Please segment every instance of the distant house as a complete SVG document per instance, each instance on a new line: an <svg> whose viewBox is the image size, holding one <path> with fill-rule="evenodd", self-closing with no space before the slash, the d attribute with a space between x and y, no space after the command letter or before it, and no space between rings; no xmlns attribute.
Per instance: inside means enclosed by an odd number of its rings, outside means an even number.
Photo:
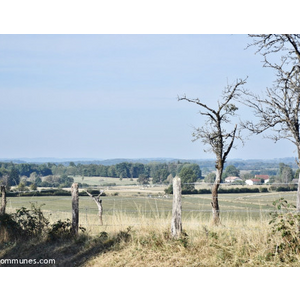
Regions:
<svg viewBox="0 0 300 300"><path fill-rule="evenodd" d="M255 178L258 179L263 179L265 184L269 182L270 178L269 180L269 175L255 175Z"/></svg>
<svg viewBox="0 0 300 300"><path fill-rule="evenodd" d="M242 181L242 179L241 178L232 176L233 177L229 177L225 178L225 182L227 183L231 183L237 181Z"/></svg>
<svg viewBox="0 0 300 300"><path fill-rule="evenodd" d="M252 178L254 179L249 179L245 181L246 185L257 185L261 184L261 179L260 179Z"/></svg>

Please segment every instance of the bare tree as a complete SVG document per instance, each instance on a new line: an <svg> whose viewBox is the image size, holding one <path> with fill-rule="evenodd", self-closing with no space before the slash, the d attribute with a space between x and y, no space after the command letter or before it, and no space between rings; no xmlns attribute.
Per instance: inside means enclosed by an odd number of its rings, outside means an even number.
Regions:
<svg viewBox="0 0 300 300"><path fill-rule="evenodd" d="M296 147L297 151L297 164L300 169L300 137L299 132L300 94L300 34L262 34L260 35L249 35L254 41L248 47L253 46L257 48L256 52L262 55L264 59L263 66L275 70L275 77L272 87L266 89L266 93L263 97L252 93L248 93L246 98L242 102L249 107L253 109L254 115L258 118L258 122L250 121L243 122L243 126L255 134L259 134L271 129L271 133L264 136L271 139L275 142L284 139L291 141ZM297 198L297 209L300 213L300 176L299 178Z"/></svg>
<svg viewBox="0 0 300 300"><path fill-rule="evenodd" d="M184 100L199 105L205 110L200 112L201 115L206 117L206 125L199 128L194 128L195 130L193 134L194 141L200 139L204 145L209 145L208 149L206 150L214 153L216 157L216 177L212 189L212 199L211 206L212 204L213 223L217 226L220 222L220 212L218 200L218 190L220 185L225 162L234 144L235 139L241 139L240 133L237 129L237 125L230 129L231 130L226 129L228 123L231 123L231 117L235 116L238 108L235 104L231 103L234 100L238 99L244 91L242 87L246 82L246 80L239 79L233 84L226 86L223 92L221 102L218 101L218 107L215 109L209 107L198 99L189 99L185 96L177 100Z"/></svg>
<svg viewBox="0 0 300 300"><path fill-rule="evenodd" d="M103 225L103 221L102 216L103 212L102 199L100 199L100 197L103 193L103 190L100 190L100 192L98 196L93 196L93 195L86 191L85 191L95 202L98 208L98 213L100 224L101 225Z"/></svg>

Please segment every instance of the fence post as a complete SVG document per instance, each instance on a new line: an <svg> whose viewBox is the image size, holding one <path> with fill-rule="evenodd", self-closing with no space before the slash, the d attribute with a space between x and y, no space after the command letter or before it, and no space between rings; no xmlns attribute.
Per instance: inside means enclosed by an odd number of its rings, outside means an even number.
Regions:
<svg viewBox="0 0 300 300"><path fill-rule="evenodd" d="M181 234L182 230L181 211L182 213L181 194L181 180L180 178L176 176L173 180L173 201L172 212L171 233L173 238L179 238Z"/></svg>
<svg viewBox="0 0 300 300"><path fill-rule="evenodd" d="M73 183L71 188L72 200L72 233L75 235L79 234L78 233L79 215L79 202L78 187L78 183Z"/></svg>
<svg viewBox="0 0 300 300"><path fill-rule="evenodd" d="M6 199L6 191L5 186L1 186L1 189L2 197L0 211L0 215L4 215L5 213L7 200Z"/></svg>
<svg viewBox="0 0 300 300"><path fill-rule="evenodd" d="M300 172L299 174L298 180L297 195L297 201L296 205L297 213L300 213Z"/></svg>

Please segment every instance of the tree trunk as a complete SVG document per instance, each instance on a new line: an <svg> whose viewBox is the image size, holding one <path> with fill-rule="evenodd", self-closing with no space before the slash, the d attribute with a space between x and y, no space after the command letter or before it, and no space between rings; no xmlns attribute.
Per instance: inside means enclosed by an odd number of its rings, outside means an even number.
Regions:
<svg viewBox="0 0 300 300"><path fill-rule="evenodd" d="M1 186L1 189L2 197L0 211L0 215L4 215L6 210L6 202L7 204L6 197L6 191L5 186Z"/></svg>
<svg viewBox="0 0 300 300"><path fill-rule="evenodd" d="M182 213L181 194L181 180L180 178L176 176L173 180L173 199L172 216L171 229L171 233L173 238L180 238L180 237L182 230L181 211Z"/></svg>
<svg viewBox="0 0 300 300"><path fill-rule="evenodd" d="M219 225L220 223L220 213L218 199L218 191L221 180L222 172L222 170L218 169L217 168L216 174L216 178L214 184L212 188L212 200L211 205L212 205L213 223L215 225Z"/></svg>
<svg viewBox="0 0 300 300"><path fill-rule="evenodd" d="M75 235L79 234L78 233L79 217L79 202L78 187L78 183L73 183L71 188L72 198L72 233Z"/></svg>

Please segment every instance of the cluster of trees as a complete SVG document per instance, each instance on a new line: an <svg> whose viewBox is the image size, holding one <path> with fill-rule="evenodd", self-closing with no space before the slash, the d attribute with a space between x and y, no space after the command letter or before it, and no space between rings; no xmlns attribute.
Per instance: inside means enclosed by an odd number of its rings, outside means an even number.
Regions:
<svg viewBox="0 0 300 300"><path fill-rule="evenodd" d="M31 173L35 172L41 176L53 175L52 174L52 167L56 164L50 163L41 164L27 163L23 163L19 164L13 163L12 162L8 163L0 162L0 177L14 170L21 176L30 176Z"/></svg>
<svg viewBox="0 0 300 300"><path fill-rule="evenodd" d="M167 184L171 183L174 177L180 174L183 178L183 182L187 183L194 182L201 178L201 171L199 165L178 161L170 163L160 163L152 162L147 164L124 162L109 166L93 164L86 165L80 164L77 165L72 162L67 166L60 164L51 163L38 165L30 163L26 164L2 163L0 170L0 180L2 185L9 186L17 186L21 190L25 190L27 186L31 189L38 187L69 187L73 182L73 178L68 176L92 176L111 177L123 179L124 178L138 178L139 184L148 184L151 177L154 184ZM192 179L188 177L192 174Z"/></svg>
<svg viewBox="0 0 300 300"><path fill-rule="evenodd" d="M44 164L24 163L20 164L10 163L0 163L0 177L11 172L13 169L20 176L25 176L29 177L34 172L39 176L57 175L84 176L95 176L119 178L137 178L142 174L148 175L150 177L155 177L155 181L160 182L165 181L167 176L170 174L174 176L180 172L181 168L185 165L193 165L195 169L196 164L191 164L187 162L182 162L178 161L176 162L167 163L151 162L146 164L138 163L124 162L109 166L98 164L75 164L74 162L70 162L68 166L61 164L50 163ZM201 177L201 172L200 169L196 172L200 172L197 176ZM168 174L165 176L166 171Z"/></svg>
<svg viewBox="0 0 300 300"><path fill-rule="evenodd" d="M50 187L63 188L70 187L74 181L73 177L70 177L66 175L56 176L58 175L49 175L43 178L43 182L39 176L37 176L36 172L33 172L30 176L29 178L25 176L22 176L18 185L17 186L17 190L20 191L36 190L38 186L39 187Z"/></svg>

